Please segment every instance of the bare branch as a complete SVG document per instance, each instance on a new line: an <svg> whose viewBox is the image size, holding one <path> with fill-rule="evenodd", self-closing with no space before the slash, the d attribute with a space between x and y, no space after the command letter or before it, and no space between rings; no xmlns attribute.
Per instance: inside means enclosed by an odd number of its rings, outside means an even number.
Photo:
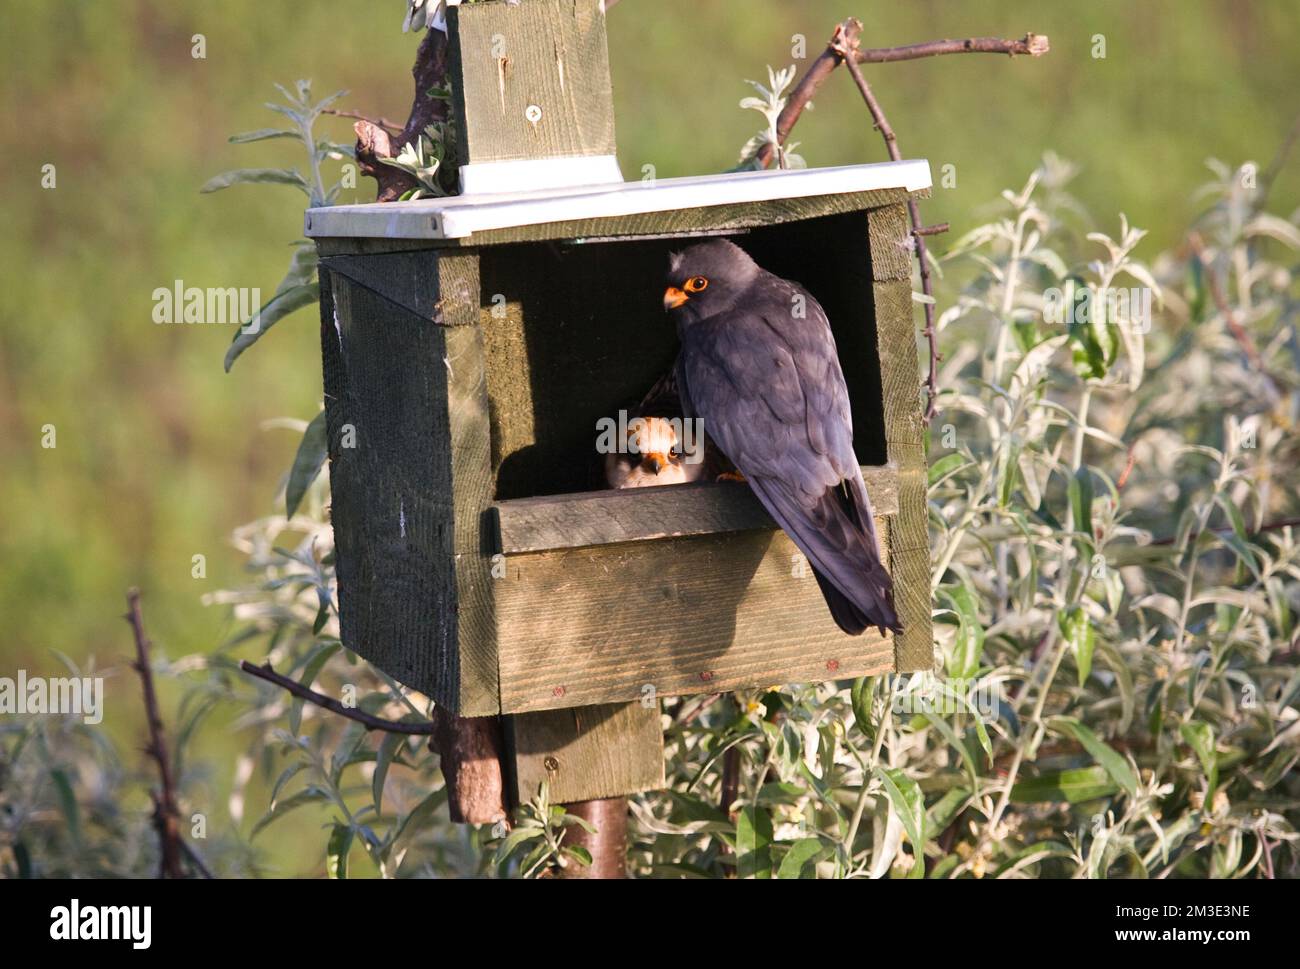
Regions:
<svg viewBox="0 0 1300 969"><path fill-rule="evenodd" d="M945 233L951 228L949 222L944 222L913 229L913 234L920 236L927 236Z"/></svg>
<svg viewBox="0 0 1300 969"><path fill-rule="evenodd" d="M872 115L875 126L881 133L891 160L901 160L896 136L858 65L864 63L886 63L949 54L972 53L1041 56L1051 50L1047 36L1030 33L1020 40L985 37L956 40L939 40L892 48L861 49L859 45L862 23L851 17L837 26L825 50L817 57L797 83L777 119L776 132L779 144L784 145L795 124L827 77L841 64L846 64ZM942 356L938 351L933 302L926 301L924 308L926 323L924 331L929 349L929 369L926 381L927 403L924 419L927 427L937 412L937 372ZM908 206L924 296L932 298L932 286L924 237L946 231L949 225L922 226L918 204L909 199ZM775 156L777 145L768 142L757 153L761 166L766 168Z"/></svg>
<svg viewBox="0 0 1300 969"><path fill-rule="evenodd" d="M1257 347L1231 307L1221 284L1215 272L1213 262L1209 257L1199 233L1193 232L1188 235L1188 244L1196 258L1204 268L1207 285L1214 303L1222 316L1231 334L1241 348L1251 366L1266 378L1276 398L1278 383L1266 367Z"/></svg>
<svg viewBox="0 0 1300 969"><path fill-rule="evenodd" d="M359 723L369 729L409 735L432 735L436 729L435 722L403 723L374 716L357 709L344 706L341 702L311 689L292 679L276 672L268 663L259 667L245 660L240 662L240 668L243 672L281 687L293 695Z"/></svg>
<svg viewBox="0 0 1300 969"><path fill-rule="evenodd" d="M185 877L180 860L184 850L178 823L179 815L171 767L168 757L152 674L150 659L151 644L145 633L140 604L140 591L132 587L127 594L128 612L124 617L132 627L137 657L133 666L141 680L146 715L150 739L146 751L156 762L161 784L161 791L151 791L151 798L154 804L153 821L159 837L161 853L159 877L177 879Z"/></svg>
<svg viewBox="0 0 1300 969"><path fill-rule="evenodd" d="M383 117L372 118L355 111L325 108L322 113L340 117L364 121L386 130L395 135L402 131L403 125L391 121Z"/></svg>
<svg viewBox="0 0 1300 969"><path fill-rule="evenodd" d="M945 39L897 47L857 50L855 58L858 63L885 63L917 59L940 55L968 53L1006 54L1010 56L1023 55L1034 57L1042 56L1050 51L1049 40L1047 36L1028 33L1024 38L1017 40L988 37L953 40Z"/></svg>
<svg viewBox="0 0 1300 969"><path fill-rule="evenodd" d="M777 132L780 143L784 144L794 125L827 77L842 63L843 56L835 40L850 22L858 25L850 39L857 63L883 63L960 53L998 53L1014 56L1020 54L1037 57L1047 53L1050 49L1047 36L1030 33L1020 40L993 38L970 38L962 40L940 40L893 48L861 49L857 47L858 32L862 29L860 22L853 20L837 26L835 36L799 81L778 118ZM758 154L763 167L769 165L776 146L766 145Z"/></svg>
<svg viewBox="0 0 1300 969"><path fill-rule="evenodd" d="M504 779L501 764L504 742L499 718L494 716L473 718L455 716L439 707L434 709L432 720L421 723L402 723L371 715L343 704L273 670L269 664L259 666L241 660L240 669L253 676L281 687L293 695L359 723L368 729L415 736L430 736L430 748L439 753L441 770L448 786L450 820L459 823L490 823L507 817Z"/></svg>
<svg viewBox="0 0 1300 969"><path fill-rule="evenodd" d="M938 367L942 357L938 350L937 332L934 325L933 289L928 262L928 254L918 205L914 198L909 198L907 203L919 268L922 291L927 299L924 305L925 327L922 333L926 336L929 352L929 368L926 382L927 400L924 421L927 427L937 412L938 387L937 382ZM860 29L854 30L849 27L851 21L845 24L832 41L832 46L838 46L840 55L866 103L876 128L882 133L890 159L897 161L902 158L895 134L856 60L851 54Z"/></svg>

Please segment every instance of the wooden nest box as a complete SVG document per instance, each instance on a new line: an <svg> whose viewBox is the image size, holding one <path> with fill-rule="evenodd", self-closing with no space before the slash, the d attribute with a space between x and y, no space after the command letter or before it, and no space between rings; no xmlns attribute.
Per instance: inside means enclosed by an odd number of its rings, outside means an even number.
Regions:
<svg viewBox="0 0 1300 969"><path fill-rule="evenodd" d="M453 7L448 24L465 193L457 197L312 209L305 226L321 250L322 344L343 643L396 678L466 716L636 703L654 698L932 667L926 489L906 201L930 191L925 161L622 182L616 164L604 18L598 0L526 0ZM770 271L805 285L830 317L852 402L856 446L878 521L904 633L850 637L835 627L810 570L744 486L710 483L620 491L604 490L595 449L598 421L634 406L674 362L678 341L661 304L668 254L696 239L728 235Z"/></svg>

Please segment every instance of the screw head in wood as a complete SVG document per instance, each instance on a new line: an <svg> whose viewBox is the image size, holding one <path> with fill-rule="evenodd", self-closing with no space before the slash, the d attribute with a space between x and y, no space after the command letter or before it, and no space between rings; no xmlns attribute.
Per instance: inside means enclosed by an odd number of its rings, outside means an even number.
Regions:
<svg viewBox="0 0 1300 969"><path fill-rule="evenodd" d="M553 696L558 698L564 696L566 691L565 686L555 686L552 692Z"/></svg>
<svg viewBox="0 0 1300 969"><path fill-rule="evenodd" d="M835 673L839 668L839 661L835 659L831 659L826 662L826 669L830 672Z"/></svg>
<svg viewBox="0 0 1300 969"><path fill-rule="evenodd" d="M525 118L534 126L539 123L543 115L542 109L539 105L533 104L529 104L525 111Z"/></svg>
<svg viewBox="0 0 1300 969"><path fill-rule="evenodd" d="M553 756L547 756L543 763L546 770L552 773L558 770L559 766L559 760Z"/></svg>

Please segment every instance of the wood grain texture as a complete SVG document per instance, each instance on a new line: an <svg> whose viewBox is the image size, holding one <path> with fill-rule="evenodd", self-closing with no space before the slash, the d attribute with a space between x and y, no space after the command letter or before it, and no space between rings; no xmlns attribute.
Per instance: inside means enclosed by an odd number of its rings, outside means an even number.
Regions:
<svg viewBox="0 0 1300 969"><path fill-rule="evenodd" d="M904 205L894 205L868 213L873 263L881 251L882 269L874 273L874 301L879 350L886 444L890 461L898 468L898 513L892 521L890 545L895 583L895 606L904 630L895 639L895 666L898 673L931 669L934 663L932 630L926 475L918 357L909 265L905 276L894 258L908 236L910 223Z"/></svg>
<svg viewBox="0 0 1300 969"><path fill-rule="evenodd" d="M778 527L747 486L739 483L702 482L684 485L569 494L500 502L494 506L497 517L498 550L508 555L603 545L622 542L762 529L772 530ZM878 516L892 515L898 510L897 471L888 467L864 467L863 472L873 510Z"/></svg>
<svg viewBox="0 0 1300 969"><path fill-rule="evenodd" d="M487 2L448 8L450 56L456 116L460 121L462 163L584 155L613 155L615 151L614 115L604 15L599 0L530 0L524 3Z"/></svg>
<svg viewBox="0 0 1300 969"><path fill-rule="evenodd" d="M453 553L450 524L452 517L451 471L445 419L446 367L438 366L444 354L444 330L399 307L372 290L329 270L334 316L322 324L332 498L331 517L335 535L342 639L345 645L405 683L454 706L456 658L455 586L446 569ZM393 367L394 360L407 361L407 366Z"/></svg>
<svg viewBox="0 0 1300 969"><path fill-rule="evenodd" d="M877 281L900 279L911 279L914 251L907 209L901 205L891 205L873 209L868 215L868 230L873 278Z"/></svg>
<svg viewBox="0 0 1300 969"><path fill-rule="evenodd" d="M892 636L870 632L859 637L845 636L833 622L811 571L783 532L750 531L511 556L496 588L503 712L551 709L577 704L637 700L648 686L659 696L851 677L888 671L893 665ZM883 558L888 565L889 518L878 518Z"/></svg>
<svg viewBox="0 0 1300 969"><path fill-rule="evenodd" d="M322 331L332 496L331 516L336 541L342 638L345 645L397 678L464 716L497 713L496 669L486 524L492 484L488 453L488 421L481 333L476 326L442 326L394 302L387 256L369 256L367 265L345 267L360 279L387 279L374 290L337 271L323 270L330 284L328 316L322 302ZM438 283L439 297L462 298L465 287L477 294L474 253L429 253L416 268Z"/></svg>
<svg viewBox="0 0 1300 969"><path fill-rule="evenodd" d="M452 477L454 545L459 669L455 711L466 717L498 712L497 625L491 571L492 535L490 510L495 486L492 467L484 333L478 325L448 327L443 331L447 388L446 415ZM461 300L471 303L477 318L479 256L475 253L442 254L438 259L438 277L445 307ZM448 651L455 650L456 642L448 642Z"/></svg>
<svg viewBox="0 0 1300 969"><path fill-rule="evenodd" d="M551 802L558 803L613 797L661 788L665 785L662 723L658 700L652 700L647 707L641 702L580 706L541 712L523 713L508 718L508 742L512 752L516 801L524 802L537 795L541 783L546 781Z"/></svg>

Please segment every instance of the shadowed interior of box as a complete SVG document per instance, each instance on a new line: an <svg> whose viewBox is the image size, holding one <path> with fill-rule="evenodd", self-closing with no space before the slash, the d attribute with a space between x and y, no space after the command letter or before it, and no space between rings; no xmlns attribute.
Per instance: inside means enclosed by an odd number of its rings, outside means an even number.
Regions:
<svg viewBox="0 0 1300 969"><path fill-rule="evenodd" d="M532 243L491 247L482 250L481 273L496 500L507 500L605 488L596 447L598 421L635 407L650 387L671 367L677 352L677 336L662 304L669 253L701 240L695 237L634 240ZM886 457L866 212L855 212L763 227L730 237L768 271L803 284L823 307L830 319L851 400L857 456L863 465L884 465Z"/></svg>

